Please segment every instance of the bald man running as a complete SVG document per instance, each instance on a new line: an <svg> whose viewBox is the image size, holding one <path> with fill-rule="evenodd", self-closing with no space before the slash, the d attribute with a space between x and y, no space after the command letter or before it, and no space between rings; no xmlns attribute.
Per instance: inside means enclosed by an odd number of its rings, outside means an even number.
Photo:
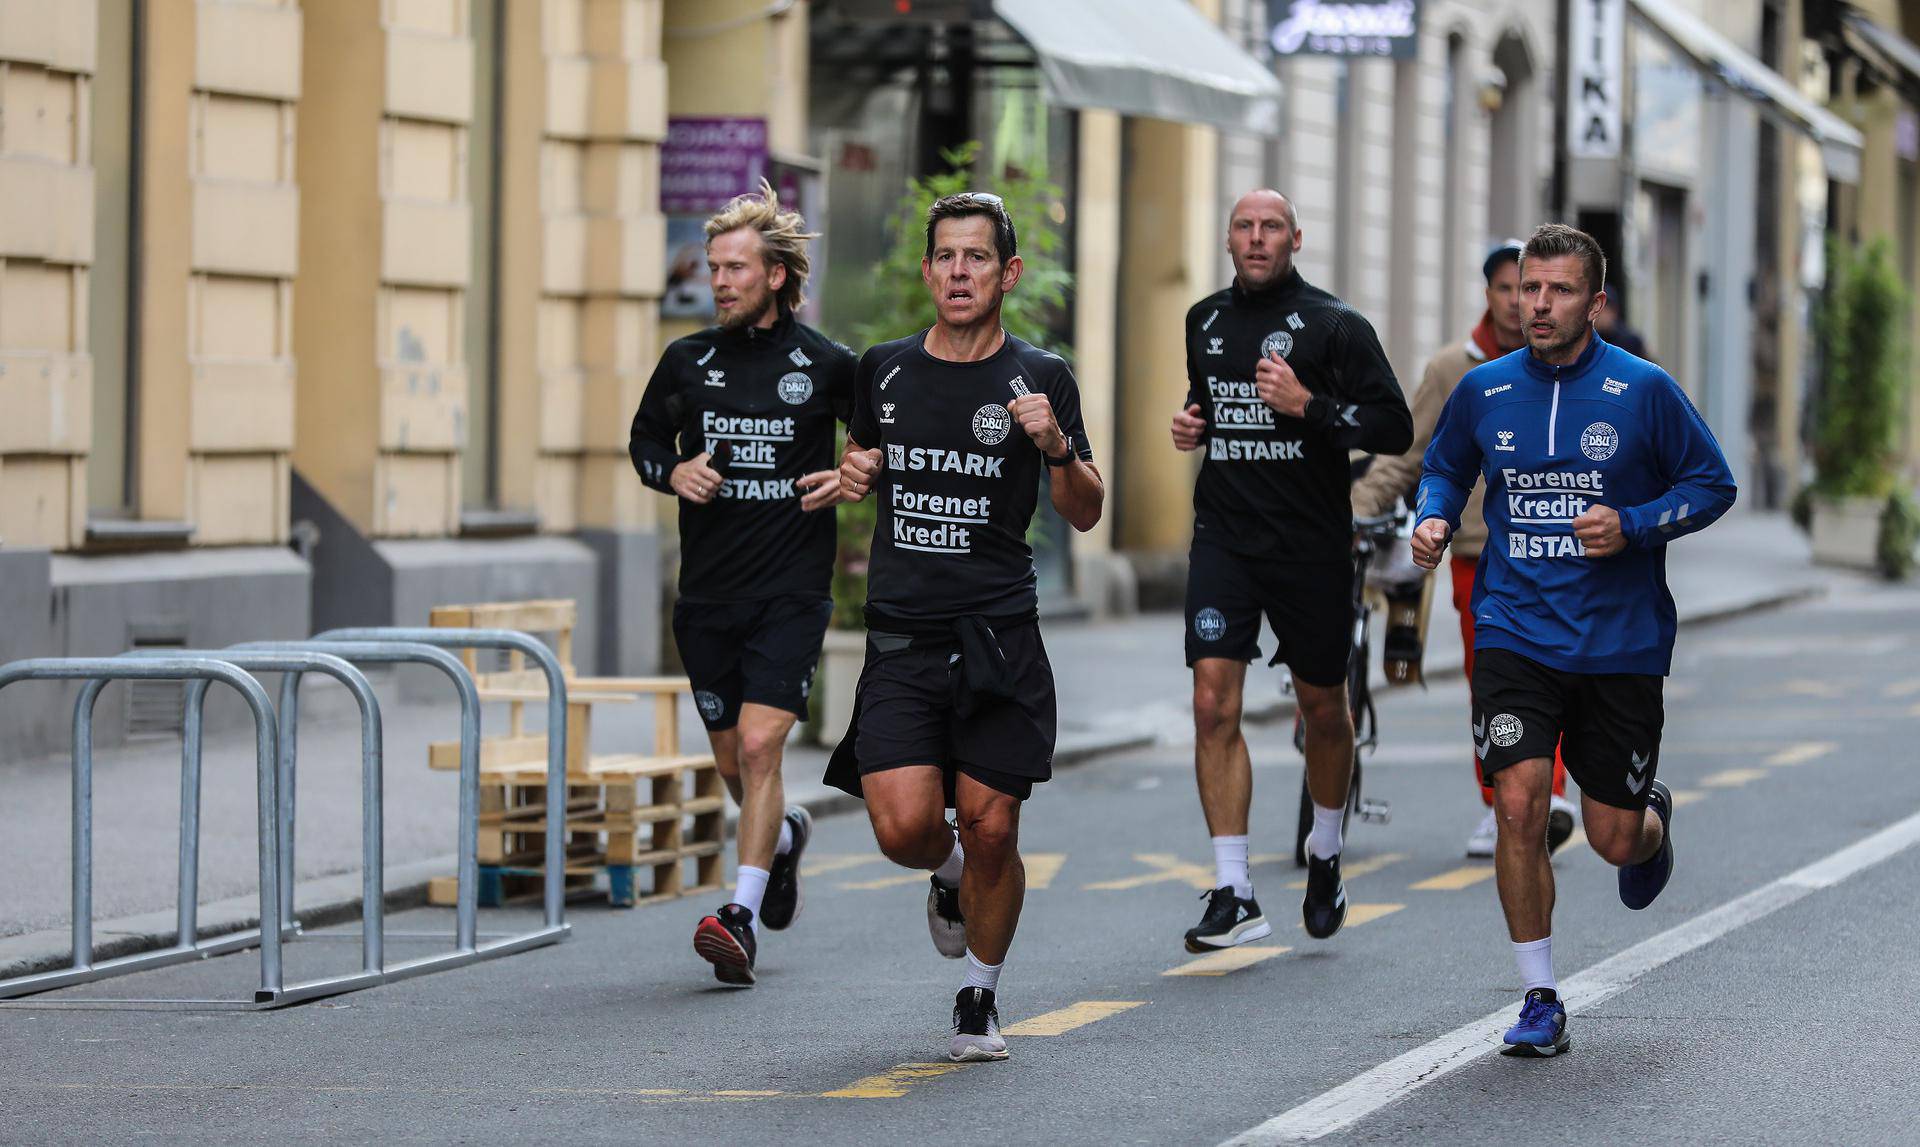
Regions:
<svg viewBox="0 0 1920 1147"><path fill-rule="evenodd" d="M1186 603L1186 659L1194 674L1197 784L1216 858L1216 883L1201 923L1184 936L1189 951L1204 952L1258 940L1273 931L1254 897L1247 861L1252 772L1240 721L1246 665L1257 657L1263 614L1291 671L1304 730L1309 792L1315 807L1302 919L1309 934L1324 940L1340 929L1347 911L1339 861L1355 740L1345 685L1353 619L1349 450L1397 456L1412 444L1411 414L1373 329L1365 318L1334 296L1305 282L1292 263L1303 239L1294 205L1276 190L1255 190L1235 203L1226 242L1235 270L1234 284L1194 305L1185 319L1189 394L1171 429L1178 450L1204 450L1194 497L1195 520Z"/></svg>

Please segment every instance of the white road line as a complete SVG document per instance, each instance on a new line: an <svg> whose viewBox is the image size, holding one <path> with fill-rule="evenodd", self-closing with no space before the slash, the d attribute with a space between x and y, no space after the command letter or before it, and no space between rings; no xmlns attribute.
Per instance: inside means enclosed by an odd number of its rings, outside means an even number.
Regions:
<svg viewBox="0 0 1920 1147"><path fill-rule="evenodd" d="M1858 842L1599 962L1563 982L1560 992L1572 1014L1590 1010L1628 988L1651 971L1883 861L1920 842L1920 812ZM1501 1046L1500 1034L1511 1021L1514 1009L1506 1008L1474 1021L1364 1073L1229 1140L1224 1147L1245 1147L1310 1141L1341 1130Z"/></svg>

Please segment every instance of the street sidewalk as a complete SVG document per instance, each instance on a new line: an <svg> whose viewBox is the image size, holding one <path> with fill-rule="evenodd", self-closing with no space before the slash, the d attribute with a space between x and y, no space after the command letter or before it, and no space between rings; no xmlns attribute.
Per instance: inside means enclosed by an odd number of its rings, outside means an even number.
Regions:
<svg viewBox="0 0 1920 1147"><path fill-rule="evenodd" d="M1056 674L1060 719L1058 764L1066 767L1134 746L1191 742L1190 677L1183 663L1183 618L1163 612L1104 622L1047 624L1046 639ZM179 752L176 742L158 740L98 754L95 780L95 932L103 957L170 942L176 854ZM0 977L66 963L69 925L69 773L63 758L0 764L6 821L0 861L8 875L0 901ZM1738 514L1674 545L1668 575L1683 623L1693 623L1799 600L1858 577L1811 566L1807 542L1782 515ZM297 901L304 916L336 920L357 910L359 839L358 725L343 704L320 705L318 687L307 705L300 752ZM386 886L390 900L418 901L429 876L453 872L455 776L425 767L427 743L456 735L453 706L403 704L382 689L386 735ZM252 923L257 856L254 833L252 745L246 733L210 737L206 752L201 885L207 934ZM796 743L789 748L785 772L788 797L822 815L857 807L857 801L820 783L828 751ZM1430 676L1461 672L1458 624L1445 582L1436 587L1425 665ZM1292 713L1280 670L1258 666L1248 678L1246 712L1249 721L1275 720ZM646 706L610 706L596 713L595 748L609 752L643 737ZM681 716L683 734L698 738L699 722L688 700Z"/></svg>

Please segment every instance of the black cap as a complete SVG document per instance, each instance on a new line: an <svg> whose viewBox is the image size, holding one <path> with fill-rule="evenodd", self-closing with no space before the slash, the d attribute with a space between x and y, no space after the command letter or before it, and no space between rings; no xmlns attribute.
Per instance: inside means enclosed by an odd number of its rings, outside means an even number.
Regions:
<svg viewBox="0 0 1920 1147"><path fill-rule="evenodd" d="M1510 261L1517 263L1520 259L1524 250L1524 245L1518 238L1509 238L1498 243L1490 249L1483 262L1483 277L1490 282L1496 270L1505 263Z"/></svg>

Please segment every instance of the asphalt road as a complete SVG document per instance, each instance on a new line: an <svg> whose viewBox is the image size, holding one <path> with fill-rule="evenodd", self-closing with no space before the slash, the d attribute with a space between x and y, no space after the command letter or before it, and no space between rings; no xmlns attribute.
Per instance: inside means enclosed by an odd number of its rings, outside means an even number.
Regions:
<svg viewBox="0 0 1920 1147"><path fill-rule="evenodd" d="M1675 883L1646 913L1620 906L1611 870L1579 846L1562 853L1555 957L1563 982L1616 954L1658 952L1672 928L1710 929L1705 943L1646 964L1573 1022L1573 1052L1550 1062L1466 1055L1393 1090L1349 1081L1518 1005L1517 981L1486 865L1464 860L1461 845L1481 810L1467 771L1465 691L1459 682L1386 699L1367 791L1393 803L1391 824L1355 826L1347 854L1354 917L1333 941L1313 942L1298 929L1296 873L1284 860L1300 767L1283 728L1255 731L1256 815L1257 895L1281 928L1240 968L1196 967L1180 945L1212 872L1185 748L1153 748L1061 774L1029 804L1023 842L1033 889L1001 990L1003 1022L1059 1032L1014 1035L1008 1063L960 1067L944 1063L946 1019L963 970L935 955L923 929L924 879L880 860L860 816L823 819L812 847L807 910L791 932L765 938L757 989L719 988L688 945L703 900L620 913L580 903L568 944L271 1014L14 1009L0 1013L0 1141L42 1143L154 1138L463 1141L991 1142L1217 1144L1331 1094L1361 1113L1327 1142L1911 1141L1920 1074L1920 1021L1911 1005L1920 927L1920 849L1893 851L1836 883L1788 875L1920 813L1920 592L1877 589L1688 631L1671 684L1661 774L1678 794ZM249 954L61 992L57 996L243 994L254 965ZM289 950L290 975L351 960L354 946L307 940ZM443 926L440 914L421 911L388 926ZM1758 907L1717 931L1732 902Z"/></svg>

